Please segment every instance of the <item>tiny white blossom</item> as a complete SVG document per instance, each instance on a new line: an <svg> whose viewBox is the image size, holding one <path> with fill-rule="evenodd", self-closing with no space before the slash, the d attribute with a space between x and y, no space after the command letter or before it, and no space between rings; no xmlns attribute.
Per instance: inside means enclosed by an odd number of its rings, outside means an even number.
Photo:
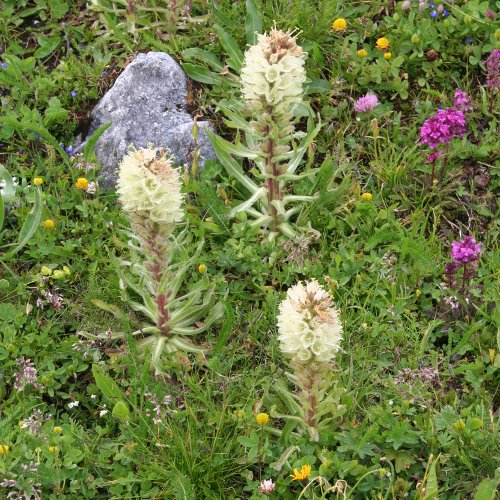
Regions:
<svg viewBox="0 0 500 500"><path fill-rule="evenodd" d="M102 417L108 413L109 411L106 409L104 409L99 412L100 417Z"/></svg>
<svg viewBox="0 0 500 500"><path fill-rule="evenodd" d="M79 406L79 401L75 401L68 403L68 408L71 408L69 409Z"/></svg>

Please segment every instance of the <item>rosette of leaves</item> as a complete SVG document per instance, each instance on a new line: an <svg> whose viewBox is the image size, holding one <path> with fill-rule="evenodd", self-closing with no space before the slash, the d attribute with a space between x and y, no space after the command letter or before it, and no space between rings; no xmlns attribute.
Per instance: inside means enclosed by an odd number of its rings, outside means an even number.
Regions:
<svg viewBox="0 0 500 500"><path fill-rule="evenodd" d="M122 298L128 306L150 321L139 326L132 334L137 337L139 350L151 352L151 362L157 373L162 371L161 354L179 351L200 351L190 338L203 332L223 314L223 304L216 301L213 288L205 275L184 293L180 293L187 270L192 269L204 243L199 244L194 254L190 256L187 250L190 240L187 226L177 235L173 234L184 216L179 172L172 164L172 160L160 148L149 148L130 152L123 160L120 167L117 189L120 201L131 222L129 234L130 260L115 257L115 262L120 281ZM115 313L116 309L96 301L97 305Z"/></svg>
<svg viewBox="0 0 500 500"><path fill-rule="evenodd" d="M297 172L303 158L321 128L321 123L315 125L313 113L303 101L303 85L306 78L304 66L305 54L296 42L296 35L273 28L269 34L258 35L258 43L250 47L245 54L241 75L243 105L234 100L222 102L219 107L227 117L226 124L243 133L244 141L237 140L234 144L218 136L211 135L212 143L219 159L229 174L237 179L248 194L247 199L233 208L231 212L232 216L244 211L251 219L250 225L260 227L272 239L281 234L290 238L309 228L294 225L294 218L302 210L304 203L317 199L316 193L294 194L293 184L307 177L313 177L319 169L311 169L305 172ZM307 132L298 131L294 128L297 115L308 115ZM244 172L241 164L234 157L245 158L254 166L251 177Z"/></svg>

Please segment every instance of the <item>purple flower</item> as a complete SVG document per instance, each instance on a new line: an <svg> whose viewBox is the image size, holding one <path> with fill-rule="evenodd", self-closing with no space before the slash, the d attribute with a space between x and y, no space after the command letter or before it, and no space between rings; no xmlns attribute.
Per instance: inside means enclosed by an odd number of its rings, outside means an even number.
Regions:
<svg viewBox="0 0 500 500"><path fill-rule="evenodd" d="M437 8L437 12L442 13L444 9L444 7L441 3Z"/></svg>
<svg viewBox="0 0 500 500"><path fill-rule="evenodd" d="M76 97L78 94L78 92L73 90L72 92L71 90L71 95L72 97Z"/></svg>
<svg viewBox="0 0 500 500"><path fill-rule="evenodd" d="M376 95L368 93L364 96L358 99L354 105L354 110L359 113L364 113L369 114L374 108L380 104Z"/></svg>
<svg viewBox="0 0 500 500"><path fill-rule="evenodd" d="M443 17L448 17L449 13L450 12L445 9L443 12Z"/></svg>
<svg viewBox="0 0 500 500"><path fill-rule="evenodd" d="M447 108L444 110L440 110L426 120L420 130L420 144L426 144L432 149L436 149L438 145L449 144L454 139L458 137L463 137L466 131L466 122L464 112L451 108Z"/></svg>
<svg viewBox="0 0 500 500"><path fill-rule="evenodd" d="M419 11L422 12L426 9L427 6L425 2L420 2L419 5Z"/></svg>
<svg viewBox="0 0 500 500"><path fill-rule="evenodd" d="M438 15L437 11L435 10L433 10L430 14L430 15L432 18L436 18Z"/></svg>
<svg viewBox="0 0 500 500"><path fill-rule="evenodd" d="M67 147L66 150L67 153L70 154L74 151L74 149L71 145Z"/></svg>
<svg viewBox="0 0 500 500"><path fill-rule="evenodd" d="M464 265L469 262L477 261L482 253L482 248L481 250L482 243L477 243L473 236L465 236L463 240L459 242L455 241L452 242L451 255L452 259L454 260L457 267Z"/></svg>
<svg viewBox="0 0 500 500"><path fill-rule="evenodd" d="M500 89L500 49L494 49L490 54L485 63L487 68L487 78L486 82L488 86L492 89Z"/></svg>
<svg viewBox="0 0 500 500"><path fill-rule="evenodd" d="M473 41L472 37L468 37L465 39L465 43L469 45L473 43Z"/></svg>
<svg viewBox="0 0 500 500"><path fill-rule="evenodd" d="M443 151L438 151L432 153L427 156L427 160L429 163L433 163L434 162L445 153L441 152Z"/></svg>
<svg viewBox="0 0 500 500"><path fill-rule="evenodd" d="M465 92L457 88L454 95L454 108L465 113L469 112L472 108L472 100L470 96Z"/></svg>
<svg viewBox="0 0 500 500"><path fill-rule="evenodd" d="M102 71L101 73L101 77L106 77L108 74L108 72L106 71Z"/></svg>
<svg viewBox="0 0 500 500"><path fill-rule="evenodd" d="M7 62L3 61L1 64L2 68L4 68L4 69L8 67L8 66Z"/></svg>
<svg viewBox="0 0 500 500"><path fill-rule="evenodd" d="M406 10L405 11L410 9L411 7L411 2L409 0L405 1L402 5L402 10Z"/></svg>

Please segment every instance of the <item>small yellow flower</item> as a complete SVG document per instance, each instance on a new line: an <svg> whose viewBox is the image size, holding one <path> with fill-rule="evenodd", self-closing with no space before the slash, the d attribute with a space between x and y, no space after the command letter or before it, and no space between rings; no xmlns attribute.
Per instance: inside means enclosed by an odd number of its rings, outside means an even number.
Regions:
<svg viewBox="0 0 500 500"><path fill-rule="evenodd" d="M36 186L38 186L42 185L44 181L43 178L39 177L34 178L34 181L33 181Z"/></svg>
<svg viewBox="0 0 500 500"><path fill-rule="evenodd" d="M236 415L239 419L243 419L245 416L246 415L244 410L241 410L237 411Z"/></svg>
<svg viewBox="0 0 500 500"><path fill-rule="evenodd" d="M465 429L465 422L464 424L463 420L459 420L453 424L453 426L457 431L461 431Z"/></svg>
<svg viewBox="0 0 500 500"><path fill-rule="evenodd" d="M367 50L363 48L364 49L359 49L356 53L360 58L364 58L368 56L368 54Z"/></svg>
<svg viewBox="0 0 500 500"><path fill-rule="evenodd" d="M370 193L366 192L362 194L361 197L364 201L368 202L372 201L373 197L374 196Z"/></svg>
<svg viewBox="0 0 500 500"><path fill-rule="evenodd" d="M24 425L24 421L19 421L18 424L19 429L22 429Z"/></svg>
<svg viewBox="0 0 500 500"><path fill-rule="evenodd" d="M63 266L63 270L66 275L69 276L71 273L71 271L68 266Z"/></svg>
<svg viewBox="0 0 500 500"><path fill-rule="evenodd" d="M292 477L292 480L303 480L307 479L310 475L311 471L311 466L309 465L303 465L300 471L299 472L297 468L294 469L294 473L289 477Z"/></svg>
<svg viewBox="0 0 500 500"><path fill-rule="evenodd" d="M56 454L59 452L59 448L56 446L49 446L48 451L49 449L49 452L55 455Z"/></svg>
<svg viewBox="0 0 500 500"><path fill-rule="evenodd" d="M62 270L55 270L53 274L53 277L56 279L61 279L65 277L66 275L66 273Z"/></svg>
<svg viewBox="0 0 500 500"><path fill-rule="evenodd" d="M500 39L500 30L496 30L494 35L496 40Z"/></svg>
<svg viewBox="0 0 500 500"><path fill-rule="evenodd" d="M43 222L43 227L46 229L53 229L55 227L55 223L52 219L48 219Z"/></svg>
<svg viewBox="0 0 500 500"><path fill-rule="evenodd" d="M204 264L200 264L198 268L199 273L201 274L205 274L207 270L207 266Z"/></svg>
<svg viewBox="0 0 500 500"><path fill-rule="evenodd" d="M347 23L346 19L342 18L338 18L333 21L332 26L333 30L338 31L344 31L347 27Z"/></svg>
<svg viewBox="0 0 500 500"><path fill-rule="evenodd" d="M389 48L390 47L390 43L388 39L384 37L380 37L382 38L378 38L376 42L376 48L380 50L385 50Z"/></svg>
<svg viewBox="0 0 500 500"><path fill-rule="evenodd" d="M63 429L59 426L55 426L53 429L53 433L57 434L61 434Z"/></svg>
<svg viewBox="0 0 500 500"><path fill-rule="evenodd" d="M416 289L416 292L415 293L417 298L421 296L422 292L420 289Z"/></svg>
<svg viewBox="0 0 500 500"><path fill-rule="evenodd" d="M76 185L77 189L82 190L83 190L87 189L89 182L86 178L78 178L76 182Z"/></svg>
<svg viewBox="0 0 500 500"><path fill-rule="evenodd" d="M41 273L46 276L48 276L52 275L53 272L52 269L49 268L45 266L44 265L41 269Z"/></svg>
<svg viewBox="0 0 500 500"><path fill-rule="evenodd" d="M256 420L257 424L262 426L268 424L269 420L269 415L265 413L260 413L256 416Z"/></svg>
<svg viewBox="0 0 500 500"><path fill-rule="evenodd" d="M384 53L384 59L386 60L390 60L392 58L392 54L391 52L388 52Z"/></svg>
<svg viewBox="0 0 500 500"><path fill-rule="evenodd" d="M5 444L0 444L0 456L6 456L9 454L10 450L9 446Z"/></svg>

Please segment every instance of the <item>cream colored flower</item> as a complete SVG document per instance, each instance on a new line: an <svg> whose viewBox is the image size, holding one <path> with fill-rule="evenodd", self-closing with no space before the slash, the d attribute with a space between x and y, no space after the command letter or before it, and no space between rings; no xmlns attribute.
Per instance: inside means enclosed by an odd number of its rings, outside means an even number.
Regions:
<svg viewBox="0 0 500 500"><path fill-rule="evenodd" d="M132 151L124 157L120 165L119 175L117 183L117 190L122 207L126 212L148 218L150 221L163 224L172 224L183 219L183 213L181 206L183 198L179 171L172 166L172 159L166 156L165 152L160 148L147 148Z"/></svg>
<svg viewBox="0 0 500 500"><path fill-rule="evenodd" d="M289 32L286 33L273 28L269 34L258 35L258 44L251 47L246 51L241 75L243 96L257 108L261 108L270 105L277 107L278 112L290 112L301 102L303 90L302 86L306 78L304 66L306 55L296 43L296 37Z"/></svg>
<svg viewBox="0 0 500 500"><path fill-rule="evenodd" d="M315 279L305 284L299 283L288 290L287 297L279 306L278 324L280 347L283 353L295 360L305 362L315 359L322 362L331 360L340 349L340 343L342 339L342 327L338 313L333 304L331 296Z"/></svg>

